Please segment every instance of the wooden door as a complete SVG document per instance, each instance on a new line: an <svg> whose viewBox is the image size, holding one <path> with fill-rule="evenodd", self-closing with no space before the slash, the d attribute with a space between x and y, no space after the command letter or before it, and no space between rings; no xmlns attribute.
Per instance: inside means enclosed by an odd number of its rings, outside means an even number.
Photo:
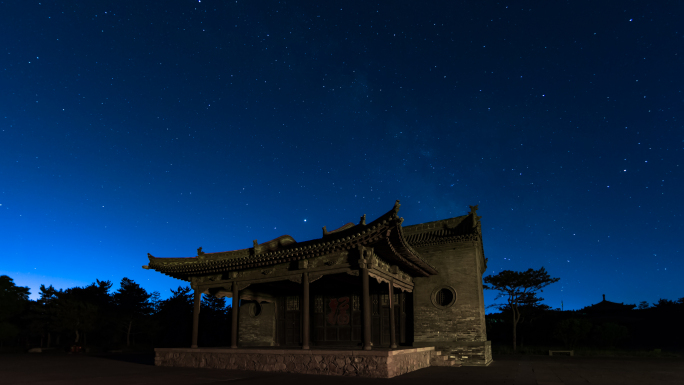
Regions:
<svg viewBox="0 0 684 385"><path fill-rule="evenodd" d="M300 302L300 296L288 296L286 297L279 297L277 300L277 339L280 346L298 346L301 342L301 325Z"/></svg>
<svg viewBox="0 0 684 385"><path fill-rule="evenodd" d="M360 299L358 295L340 295L336 296L326 295L316 295L314 298L314 321L313 325L315 330L313 334L317 345L354 345L361 342L362 325L362 321L360 305Z"/></svg>
<svg viewBox="0 0 684 385"><path fill-rule="evenodd" d="M391 328L390 330L389 298L389 294L371 294L371 340L374 346L381 346L386 347L390 346L390 338ZM399 295L394 293L394 298L395 338L397 342L402 342L402 331L401 324L402 316L399 304Z"/></svg>

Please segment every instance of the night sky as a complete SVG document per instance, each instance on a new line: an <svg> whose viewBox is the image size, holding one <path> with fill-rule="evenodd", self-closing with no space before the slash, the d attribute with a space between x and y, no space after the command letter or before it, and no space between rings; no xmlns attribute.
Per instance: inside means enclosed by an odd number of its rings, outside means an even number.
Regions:
<svg viewBox="0 0 684 385"><path fill-rule="evenodd" d="M200 246L207 252L241 249L287 234L300 241L321 237L323 225L332 230L367 213L369 221L390 210L398 198L405 226L467 214L469 205L479 205L488 273L545 267L551 276L562 278L541 294L551 308L578 309L605 299L632 304L683 297L684 167L684 76L684 2L556 1L527 3L478 1L318 1L64 1L0 0L0 271L30 289L34 300L41 283L59 288L88 285L96 279L113 281L115 290L124 276L167 298L183 282L144 269L148 252L157 257L193 257ZM495 292L485 292L486 306L494 303Z"/></svg>

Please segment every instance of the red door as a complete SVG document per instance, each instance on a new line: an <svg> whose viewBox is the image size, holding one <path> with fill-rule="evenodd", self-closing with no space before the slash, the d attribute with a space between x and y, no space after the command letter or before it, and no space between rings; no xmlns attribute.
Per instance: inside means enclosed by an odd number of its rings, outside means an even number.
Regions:
<svg viewBox="0 0 684 385"><path fill-rule="evenodd" d="M314 297L314 321L313 325L315 330L314 334L316 345L355 345L361 341L362 323L360 304L360 299L358 295L350 295L330 296L318 295Z"/></svg>

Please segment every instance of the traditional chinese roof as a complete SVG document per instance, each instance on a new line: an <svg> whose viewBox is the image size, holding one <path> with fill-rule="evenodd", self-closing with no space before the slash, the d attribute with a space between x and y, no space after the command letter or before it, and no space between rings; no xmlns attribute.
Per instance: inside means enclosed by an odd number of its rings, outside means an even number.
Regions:
<svg viewBox="0 0 684 385"><path fill-rule="evenodd" d="M476 215L477 206L471 206L471 211L468 215L403 227L403 231L407 241L413 247L419 247L466 241L477 241L481 240L481 234L480 217Z"/></svg>
<svg viewBox="0 0 684 385"><path fill-rule="evenodd" d="M477 215L478 205L470 206L471 211L468 215L403 227L403 232L407 242L414 248L420 250L434 246L443 245L451 243L466 242L477 242L481 255L480 263L481 271L484 272L487 268L487 259L484 255L484 250L482 242L482 238L481 225L480 221L481 217Z"/></svg>
<svg viewBox="0 0 684 385"><path fill-rule="evenodd" d="M199 247L197 256L190 258L158 258L148 254L149 264L143 268L152 269L178 279L189 280L189 276L221 273L278 264L286 262L313 258L362 246L374 248L376 254L390 263L397 265L413 276L426 276L438 274L436 270L421 258L405 238L401 225L403 218L398 217L399 201L397 201L392 209L369 224L365 224L365 214L358 225L349 223L335 230L328 232L324 226L322 238L297 243L290 235L285 235L268 242L258 244L256 240L251 248L223 252L205 253Z"/></svg>
<svg viewBox="0 0 684 385"><path fill-rule="evenodd" d="M609 313L627 311L634 309L637 306L633 304L615 303L617 302L607 301L605 298L605 293L601 302L588 306L582 309L582 311L588 312L605 313Z"/></svg>

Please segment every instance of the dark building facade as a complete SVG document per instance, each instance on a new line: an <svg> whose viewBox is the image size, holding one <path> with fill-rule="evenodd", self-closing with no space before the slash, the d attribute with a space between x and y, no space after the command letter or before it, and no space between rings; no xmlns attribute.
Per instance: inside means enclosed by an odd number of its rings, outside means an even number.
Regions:
<svg viewBox="0 0 684 385"><path fill-rule="evenodd" d="M400 206L398 200L391 210L368 224L364 215L358 224L349 223L331 232L324 227L321 239L297 242L288 234L262 244L254 240L251 248L225 252L205 253L200 247L195 258L157 258L148 254L150 264L142 267L190 282L195 292L195 311L193 327L193 347L196 347L201 294L233 298L232 347L280 346L307 349L311 347L360 347L364 349L432 346L460 360L463 365L488 365L492 361L490 344L486 336L482 279L486 266L477 206L471 206L471 212L464 216L404 227L398 213Z"/></svg>

